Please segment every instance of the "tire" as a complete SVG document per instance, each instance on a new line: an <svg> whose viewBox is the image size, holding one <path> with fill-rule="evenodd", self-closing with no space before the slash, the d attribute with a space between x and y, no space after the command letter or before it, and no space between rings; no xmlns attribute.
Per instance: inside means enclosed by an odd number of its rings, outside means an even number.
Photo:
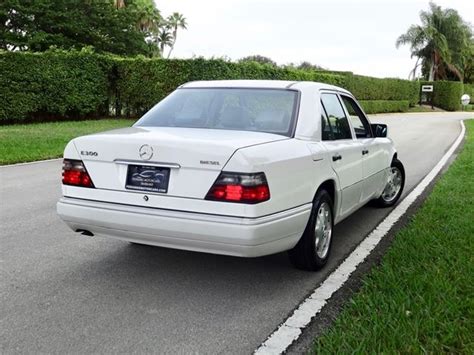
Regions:
<svg viewBox="0 0 474 355"><path fill-rule="evenodd" d="M404 186L405 182L405 171L403 165L398 159L394 158L391 165L391 175L384 190L379 198L375 200L376 205L383 208L388 207L394 206L398 201L403 191ZM397 183L394 185L392 184L394 177ZM400 174L394 176L393 174ZM394 171L398 171L395 173Z"/></svg>
<svg viewBox="0 0 474 355"><path fill-rule="evenodd" d="M296 246L288 252L290 261L296 268L311 271L315 271L320 269L325 266L329 257L331 248L334 223L333 212L333 202L329 194L326 190L319 190L314 199L310 217L304 232L301 238ZM318 249L316 245L317 234L319 234L319 238ZM318 226L319 233L315 233Z"/></svg>

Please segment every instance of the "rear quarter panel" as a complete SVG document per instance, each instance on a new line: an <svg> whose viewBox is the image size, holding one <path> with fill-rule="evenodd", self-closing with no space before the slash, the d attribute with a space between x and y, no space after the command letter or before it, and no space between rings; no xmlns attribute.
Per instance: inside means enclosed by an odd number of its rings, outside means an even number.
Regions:
<svg viewBox="0 0 474 355"><path fill-rule="evenodd" d="M236 152L226 165L223 170L231 172L265 172L270 190L270 200L259 204L246 206L246 215L253 216L260 216L274 213L307 204L311 204L319 186L326 180L335 180L337 189L336 178L324 150L321 151L321 159L317 161L313 160L314 156L314 146L310 148L310 142L297 139L289 139L240 149Z"/></svg>

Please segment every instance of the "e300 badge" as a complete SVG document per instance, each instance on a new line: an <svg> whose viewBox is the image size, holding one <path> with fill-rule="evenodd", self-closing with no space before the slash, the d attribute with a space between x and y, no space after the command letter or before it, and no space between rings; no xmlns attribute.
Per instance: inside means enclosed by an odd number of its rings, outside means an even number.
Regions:
<svg viewBox="0 0 474 355"><path fill-rule="evenodd" d="M94 151L81 151L80 154L86 156L94 156L94 157L98 156L98 153Z"/></svg>

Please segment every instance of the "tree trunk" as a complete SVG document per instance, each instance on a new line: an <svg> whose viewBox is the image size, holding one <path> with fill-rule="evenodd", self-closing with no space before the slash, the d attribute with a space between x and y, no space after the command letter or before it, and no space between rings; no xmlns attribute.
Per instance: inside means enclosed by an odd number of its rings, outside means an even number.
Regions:
<svg viewBox="0 0 474 355"><path fill-rule="evenodd" d="M415 80L416 76L416 71L419 65L420 57L417 57L417 59L415 65L413 69L409 74L408 80L409 79L410 80Z"/></svg>
<svg viewBox="0 0 474 355"><path fill-rule="evenodd" d="M430 65L429 76L428 81L434 81L434 63L432 59Z"/></svg>
<svg viewBox="0 0 474 355"><path fill-rule="evenodd" d="M174 46L174 45L175 44L171 45L169 52L167 56L167 59L169 59Z"/></svg>
<svg viewBox="0 0 474 355"><path fill-rule="evenodd" d="M173 33L173 42L170 47L169 53L168 54L167 59L169 59L172 51L174 48L175 42L176 44L177 34L177 29L175 29L175 31Z"/></svg>
<svg viewBox="0 0 474 355"><path fill-rule="evenodd" d="M164 57L164 49L165 45L164 47L164 42L162 42L159 44L159 48L161 57L165 58Z"/></svg>

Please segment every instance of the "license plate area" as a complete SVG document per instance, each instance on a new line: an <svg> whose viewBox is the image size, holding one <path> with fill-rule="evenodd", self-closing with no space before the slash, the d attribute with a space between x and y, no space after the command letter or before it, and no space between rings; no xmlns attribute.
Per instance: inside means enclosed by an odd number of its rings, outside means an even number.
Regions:
<svg viewBox="0 0 474 355"><path fill-rule="evenodd" d="M147 191L161 193L167 193L170 173L170 168L141 165L128 165L126 182L125 187L126 189L142 191Z"/></svg>

